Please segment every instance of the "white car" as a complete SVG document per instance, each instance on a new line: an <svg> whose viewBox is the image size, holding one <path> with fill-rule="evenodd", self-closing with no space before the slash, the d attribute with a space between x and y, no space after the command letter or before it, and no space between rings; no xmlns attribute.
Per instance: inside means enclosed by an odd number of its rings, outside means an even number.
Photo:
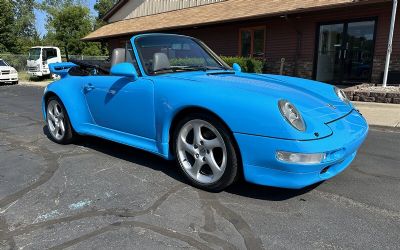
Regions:
<svg viewBox="0 0 400 250"><path fill-rule="evenodd" d="M7 63L7 62L0 58L0 83L9 83L18 84L19 79L18 77L18 73L15 68L14 68Z"/></svg>

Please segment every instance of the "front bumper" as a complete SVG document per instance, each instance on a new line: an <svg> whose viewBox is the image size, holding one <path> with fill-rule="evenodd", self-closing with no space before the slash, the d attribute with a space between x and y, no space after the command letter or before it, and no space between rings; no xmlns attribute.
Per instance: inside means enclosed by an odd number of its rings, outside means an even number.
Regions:
<svg viewBox="0 0 400 250"><path fill-rule="evenodd" d="M354 110L343 118L327 124L332 131L332 135L320 139L303 141L289 140L258 136L235 133L234 135L241 151L245 179L250 182L263 185L297 189L328 179L338 174L348 167L356 155L358 149L367 136L368 130L368 125L365 120L357 111ZM301 153L326 153L328 157L318 164L297 164L281 162L276 159L276 150Z"/></svg>
<svg viewBox="0 0 400 250"><path fill-rule="evenodd" d="M0 82L13 82L18 81L18 73L13 73L15 74L10 74L0 75Z"/></svg>
<svg viewBox="0 0 400 250"><path fill-rule="evenodd" d="M36 72L28 71L27 73L31 76L37 76L37 77L45 75L40 71L36 71L38 72L34 71Z"/></svg>

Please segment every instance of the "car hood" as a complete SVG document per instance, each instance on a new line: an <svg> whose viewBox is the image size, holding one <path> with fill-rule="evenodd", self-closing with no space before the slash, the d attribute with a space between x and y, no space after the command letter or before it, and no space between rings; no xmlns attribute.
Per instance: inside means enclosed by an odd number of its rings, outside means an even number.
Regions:
<svg viewBox="0 0 400 250"><path fill-rule="evenodd" d="M10 70L15 69L13 67L9 66L0 66L0 70Z"/></svg>
<svg viewBox="0 0 400 250"><path fill-rule="evenodd" d="M227 71L215 72L194 72L171 74L166 75L163 77L186 80L204 84L205 87L215 87L219 90L224 87L237 90L238 94L245 94L262 95L266 98L274 98L277 102L282 99L288 100L293 103L307 120L312 119L317 119L326 123L337 119L346 115L353 109L352 105L347 104L341 101L334 92L334 86L305 79L275 75L242 73Z"/></svg>

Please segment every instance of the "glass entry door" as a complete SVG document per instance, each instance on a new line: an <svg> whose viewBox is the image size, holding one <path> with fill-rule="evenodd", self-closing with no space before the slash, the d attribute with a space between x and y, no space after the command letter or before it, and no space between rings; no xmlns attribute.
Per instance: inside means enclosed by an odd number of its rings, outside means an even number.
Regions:
<svg viewBox="0 0 400 250"><path fill-rule="evenodd" d="M344 23L340 24L336 24L322 25L320 27L319 35L318 54L317 63L316 80L323 82L339 82L342 74L342 61L341 63L343 41Z"/></svg>
<svg viewBox="0 0 400 250"><path fill-rule="evenodd" d="M326 82L337 84L342 84L365 81L370 81L372 67L374 48L375 20L368 21L346 22L340 23L320 25L319 30L317 59L316 66L316 80Z"/></svg>

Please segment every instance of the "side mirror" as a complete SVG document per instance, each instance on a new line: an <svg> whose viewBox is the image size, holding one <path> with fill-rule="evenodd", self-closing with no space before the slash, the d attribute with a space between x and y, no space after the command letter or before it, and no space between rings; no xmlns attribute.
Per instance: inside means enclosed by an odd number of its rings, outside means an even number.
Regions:
<svg viewBox="0 0 400 250"><path fill-rule="evenodd" d="M135 68L134 67L131 63L120 63L113 66L112 65L111 71L111 75L122 76L128 77L132 77L133 79L134 80L138 78L138 75Z"/></svg>
<svg viewBox="0 0 400 250"><path fill-rule="evenodd" d="M232 67L235 72L241 72L241 68L239 64L235 63L234 62Z"/></svg>

